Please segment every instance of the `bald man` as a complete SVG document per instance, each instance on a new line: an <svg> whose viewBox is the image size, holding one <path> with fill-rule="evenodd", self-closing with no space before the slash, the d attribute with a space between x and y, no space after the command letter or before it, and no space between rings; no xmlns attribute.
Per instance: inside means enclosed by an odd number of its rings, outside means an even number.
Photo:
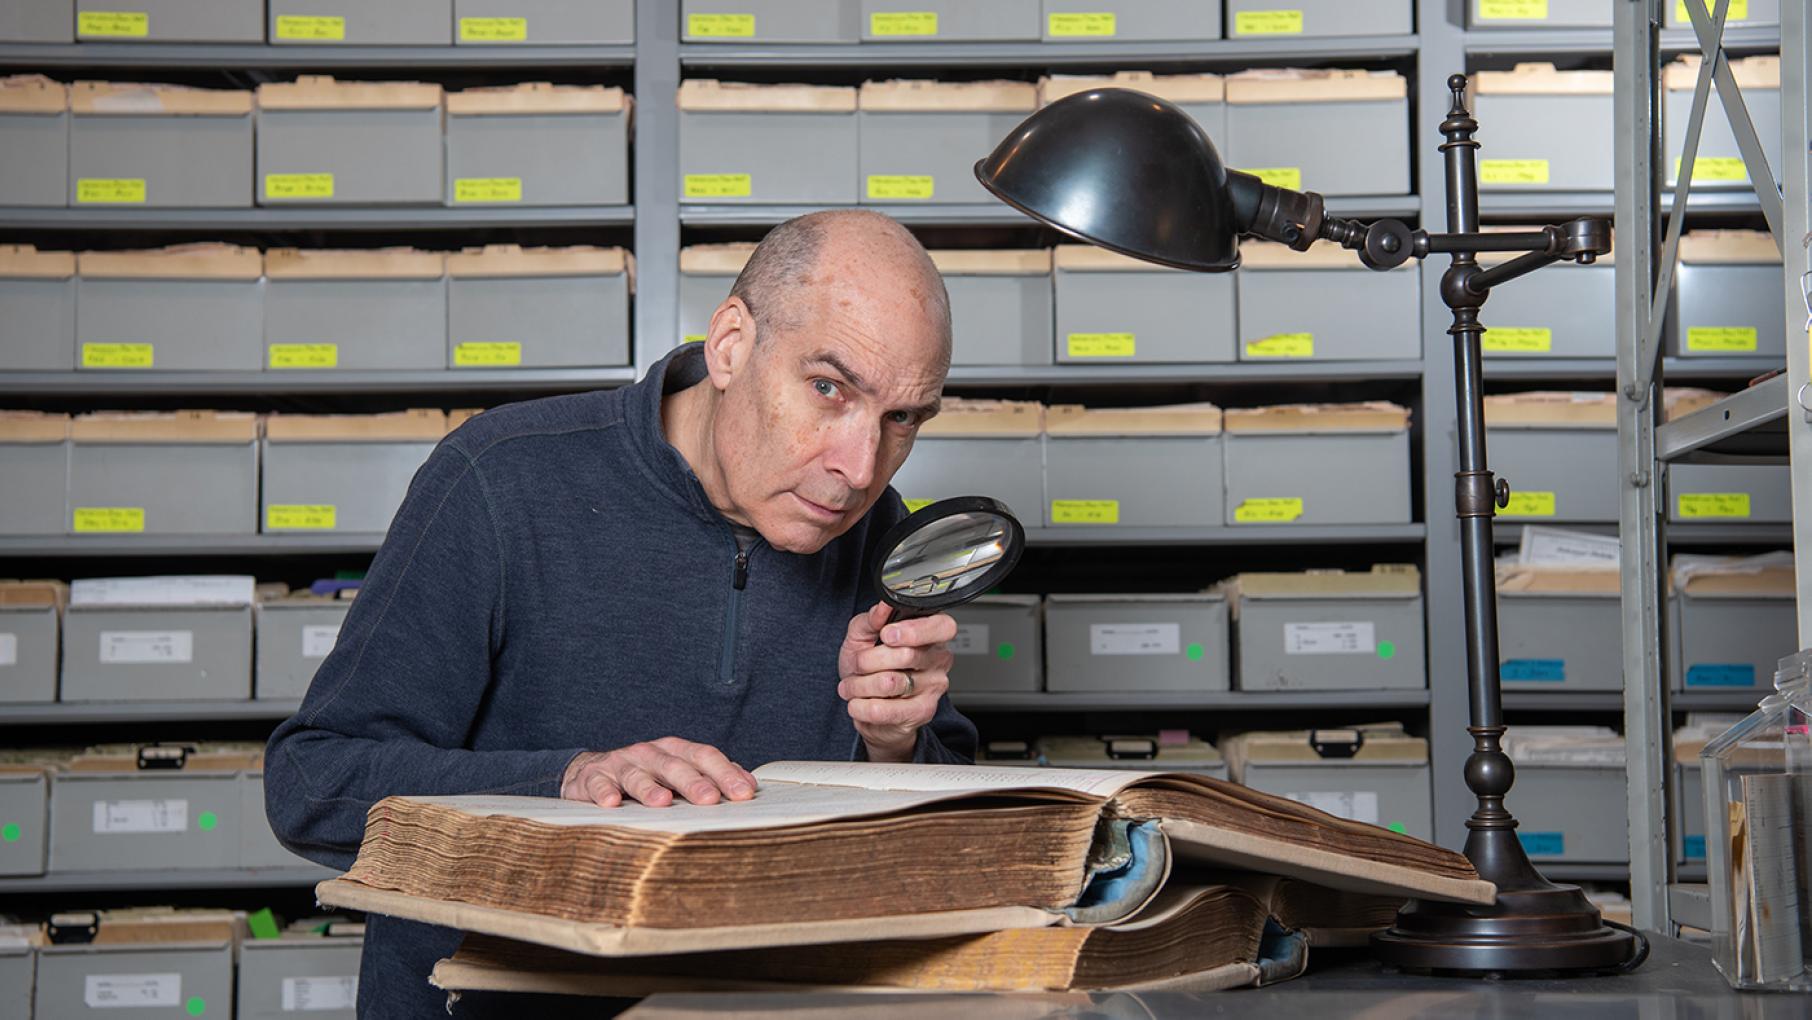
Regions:
<svg viewBox="0 0 1812 1020"><path fill-rule="evenodd" d="M337 639L297 713L272 734L266 761L267 812L276 835L296 853L336 868L352 863L370 806L383 796L489 793L558 796L604 804L712 804L755 796L754 767L781 759L968 762L977 734L946 698L955 622L945 615L893 623L864 578L879 537L907 512L889 482L938 404L950 358L950 311L941 277L914 237L876 212L813 213L773 229L713 315L706 339L671 352L641 382L619 390L537 400L485 412L446 437L417 475ZM425 981L434 962L455 950L458 932L376 916L367 928L358 999L361 1017L432 1016L443 1001ZM456 1016L489 1016L486 996L464 996ZM523 1000L490 1004L521 1012Z"/></svg>

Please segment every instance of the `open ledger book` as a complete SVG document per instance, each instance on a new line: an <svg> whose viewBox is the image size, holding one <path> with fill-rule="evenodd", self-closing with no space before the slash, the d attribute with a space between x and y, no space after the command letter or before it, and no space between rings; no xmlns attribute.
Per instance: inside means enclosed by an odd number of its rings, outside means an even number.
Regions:
<svg viewBox="0 0 1812 1020"><path fill-rule="evenodd" d="M970 992L1165 990L1201 992L1282 981L1306 968L1310 947L1360 945L1393 921L1401 898L1342 892L1274 876L1222 872L1182 881L1175 877L1132 919L1103 926L1017 929L978 935L840 943L801 950L789 947L605 959L484 935L468 935L453 957L438 962L430 982L449 992L488 991L631 997L674 991L740 991L809 988Z"/></svg>
<svg viewBox="0 0 1812 1020"><path fill-rule="evenodd" d="M786 762L761 766L754 800L708 806L604 808L544 798L471 796L385 799L372 807L358 857L348 874L316 888L322 904L396 916L598 956L624 956L872 940L925 938L1043 927L1112 924L1133 917L1158 893L1175 862L1276 874L1351 892L1488 904L1496 894L1461 854L1223 781L1190 774L1002 767Z"/></svg>

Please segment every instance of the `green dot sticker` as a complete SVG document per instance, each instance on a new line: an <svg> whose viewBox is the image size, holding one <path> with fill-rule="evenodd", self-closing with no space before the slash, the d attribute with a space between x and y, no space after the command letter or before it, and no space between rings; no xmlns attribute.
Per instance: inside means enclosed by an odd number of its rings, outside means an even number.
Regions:
<svg viewBox="0 0 1812 1020"><path fill-rule="evenodd" d="M998 645L996 653L998 658L1003 661L1012 660L1016 654L1016 647L1011 643L1003 642Z"/></svg>
<svg viewBox="0 0 1812 1020"><path fill-rule="evenodd" d="M21 839L22 833L21 827L15 823L7 823L0 827L0 840L9 843L17 842Z"/></svg>
<svg viewBox="0 0 1812 1020"><path fill-rule="evenodd" d="M1388 830L1398 834L1406 834L1406 827L1404 823L1398 822L1392 822L1386 826Z"/></svg>
<svg viewBox="0 0 1812 1020"><path fill-rule="evenodd" d="M1204 658L1205 652L1204 647L1198 643L1192 643L1185 647L1185 655L1191 662L1200 661Z"/></svg>
<svg viewBox="0 0 1812 1020"><path fill-rule="evenodd" d="M1383 660L1390 660L1396 655L1397 649L1394 643L1390 641L1378 641L1376 648L1376 653L1379 658Z"/></svg>
<svg viewBox="0 0 1812 1020"><path fill-rule="evenodd" d="M197 1017L201 1016L206 1012L207 1006L206 1000L198 996L194 996L187 999L185 1006L185 1010L188 1015Z"/></svg>
<svg viewBox="0 0 1812 1020"><path fill-rule="evenodd" d="M213 831L218 827L219 821L217 816L214 812L204 811L197 816L197 824L199 829L204 832L209 832ZM201 1000L191 1000L192 1002Z"/></svg>

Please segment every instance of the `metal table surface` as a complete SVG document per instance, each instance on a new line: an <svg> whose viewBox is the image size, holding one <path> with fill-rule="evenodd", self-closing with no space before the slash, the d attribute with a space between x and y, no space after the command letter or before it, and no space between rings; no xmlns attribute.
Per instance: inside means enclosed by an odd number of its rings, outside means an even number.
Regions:
<svg viewBox="0 0 1812 1020"><path fill-rule="evenodd" d="M1272 987L1201 995L1169 993L1020 994L757 993L653 995L621 1015L628 1020L703 1020L727 1017L805 1017L811 1020L876 1020L897 1017L942 1016L1011 1020L1069 1017L1132 1020L1215 1017L1274 1017L1278 1018L1363 1017L1378 1020L1458 1020L1466 1018L1536 1018L1556 1020L1803 1020L1812 1016L1812 996L1734 992L1716 971L1706 949L1677 940L1652 937L1653 952L1642 969L1629 975L1495 980L1411 975L1386 971L1362 952L1314 951L1309 974Z"/></svg>

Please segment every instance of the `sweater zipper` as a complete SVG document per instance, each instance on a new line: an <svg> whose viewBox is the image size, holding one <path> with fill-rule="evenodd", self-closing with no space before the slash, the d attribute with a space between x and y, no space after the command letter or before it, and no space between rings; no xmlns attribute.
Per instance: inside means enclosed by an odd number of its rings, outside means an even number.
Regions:
<svg viewBox="0 0 1812 1020"><path fill-rule="evenodd" d="M739 633L740 606L748 575L749 551L738 548L733 563L732 589L728 605L724 644L721 658L720 681L726 685L734 684L736 657L736 649Z"/></svg>

